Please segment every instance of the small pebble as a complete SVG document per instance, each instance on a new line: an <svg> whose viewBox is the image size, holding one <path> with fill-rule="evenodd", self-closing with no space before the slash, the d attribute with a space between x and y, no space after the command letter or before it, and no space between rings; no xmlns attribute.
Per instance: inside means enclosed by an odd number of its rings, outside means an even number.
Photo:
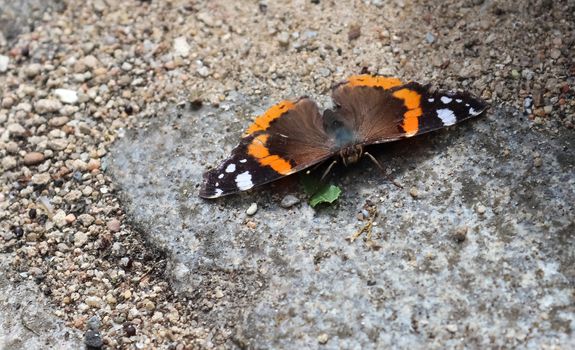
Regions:
<svg viewBox="0 0 575 350"><path fill-rule="evenodd" d="M198 67L197 71L200 76L204 77L208 77L210 73L208 68L205 66L203 66L199 68Z"/></svg>
<svg viewBox="0 0 575 350"><path fill-rule="evenodd" d="M318 343L322 344L326 344L328 342L329 338L328 334L325 333L321 333L317 338Z"/></svg>
<svg viewBox="0 0 575 350"><path fill-rule="evenodd" d="M92 171L100 168L100 160L96 159L90 159L87 164L87 170Z"/></svg>
<svg viewBox="0 0 575 350"><path fill-rule="evenodd" d="M16 159L14 157L10 156L5 156L2 160L1 165L2 163L2 168L5 170L9 170L16 167L17 163Z"/></svg>
<svg viewBox="0 0 575 350"><path fill-rule="evenodd" d="M456 333L458 330L458 326L454 324L450 324L446 326L446 329L451 333Z"/></svg>
<svg viewBox="0 0 575 350"><path fill-rule="evenodd" d="M281 32L277 37L277 39L280 45L285 47L289 45L290 38L289 33L285 32Z"/></svg>
<svg viewBox="0 0 575 350"><path fill-rule="evenodd" d="M550 52L550 57L554 59L557 59L561 57L561 51L557 49L552 49Z"/></svg>
<svg viewBox="0 0 575 350"><path fill-rule="evenodd" d="M15 102L14 98L13 98L9 96L5 96L2 100L1 104L0 105L3 108L7 109L11 108L14 104Z"/></svg>
<svg viewBox="0 0 575 350"><path fill-rule="evenodd" d="M542 158L538 157L537 156L534 160L534 166L537 167L541 167L543 163L542 160Z"/></svg>
<svg viewBox="0 0 575 350"><path fill-rule="evenodd" d="M88 329L95 330L95 331L99 329L101 326L101 322L100 318L96 315L94 315L88 320L86 326L87 324Z"/></svg>
<svg viewBox="0 0 575 350"><path fill-rule="evenodd" d="M88 240L88 237L86 233L81 231L77 231L74 235L74 244L76 247L80 247L84 245Z"/></svg>
<svg viewBox="0 0 575 350"><path fill-rule="evenodd" d="M31 179L32 183L38 185L44 185L50 182L51 178L50 174L48 173L41 173L37 174L33 174Z"/></svg>
<svg viewBox="0 0 575 350"><path fill-rule="evenodd" d="M121 225L120 221L116 219L111 219L107 224L107 228L112 232L118 232L120 231Z"/></svg>
<svg viewBox="0 0 575 350"><path fill-rule="evenodd" d="M351 25L348 32L348 41L352 41L358 39L361 35L361 26L357 25Z"/></svg>
<svg viewBox="0 0 575 350"><path fill-rule="evenodd" d="M128 322L127 322L123 324L123 328L126 336L129 337L135 336L136 334L136 328L132 323Z"/></svg>
<svg viewBox="0 0 575 350"><path fill-rule="evenodd" d="M103 346L103 340L101 335L99 331L95 331L90 329L91 330L87 330L84 336L84 343L88 348L99 349Z"/></svg>
<svg viewBox="0 0 575 350"><path fill-rule="evenodd" d="M252 216L253 215L257 212L258 208L257 203L255 203L255 202L251 204L246 211L246 213L248 216Z"/></svg>
<svg viewBox="0 0 575 350"><path fill-rule="evenodd" d="M66 149L67 145L68 147L68 142L64 139L53 139L48 142L47 147L55 151L60 151Z"/></svg>
<svg viewBox="0 0 575 350"><path fill-rule="evenodd" d="M66 213L62 210L60 209L59 208L53 216L52 215L52 220L57 227L60 228L64 227L67 223L66 217Z"/></svg>
<svg viewBox="0 0 575 350"><path fill-rule="evenodd" d="M191 48L186 38L184 37L178 37L174 39L174 41L173 45L175 54L181 56L186 57L190 54Z"/></svg>
<svg viewBox="0 0 575 350"><path fill-rule="evenodd" d="M428 43L431 44L435 41L435 36L430 32L427 33L425 38Z"/></svg>
<svg viewBox="0 0 575 350"><path fill-rule="evenodd" d="M19 124L17 123L11 123L13 124L9 124L6 128L10 133L12 135L21 136L25 135L26 131L26 129Z"/></svg>
<svg viewBox="0 0 575 350"><path fill-rule="evenodd" d="M467 226L462 226L457 229L453 235L454 239L459 243L464 242L466 239L468 228Z"/></svg>
<svg viewBox="0 0 575 350"><path fill-rule="evenodd" d="M415 198L419 197L420 195L420 194L417 188L413 187L412 187L409 192L412 197Z"/></svg>
<svg viewBox="0 0 575 350"><path fill-rule="evenodd" d="M69 224L73 223L76 219L76 216L73 214L71 213L67 215L66 214L65 221Z"/></svg>
<svg viewBox="0 0 575 350"><path fill-rule="evenodd" d="M486 210L486 207L484 205L480 204L478 205L477 205L476 209L477 213L482 214L484 214Z"/></svg>
<svg viewBox="0 0 575 350"><path fill-rule="evenodd" d="M3 73L7 71L8 69L9 61L9 57L4 55L0 55L0 73Z"/></svg>
<svg viewBox="0 0 575 350"><path fill-rule="evenodd" d="M56 112L61 108L62 108L62 105L60 101L55 99L40 99L34 104L34 108L37 113L40 114L44 114Z"/></svg>
<svg viewBox="0 0 575 350"><path fill-rule="evenodd" d="M61 117L57 117L51 118L48 122L48 123L50 126L59 127L65 125L69 120L69 118L65 116L59 116Z"/></svg>
<svg viewBox="0 0 575 350"><path fill-rule="evenodd" d="M65 89L57 89L53 91L55 92L54 93L59 99L62 103L71 104L76 104L79 100L77 92L73 90Z"/></svg>
<svg viewBox="0 0 575 350"><path fill-rule="evenodd" d="M100 306L102 302L101 298L100 298L96 296L90 296L86 298L85 302L88 306L97 308L98 307Z"/></svg>
<svg viewBox="0 0 575 350"><path fill-rule="evenodd" d="M88 214L81 214L78 218L79 221L86 227L90 226L94 221L95 219L92 215Z"/></svg>
<svg viewBox="0 0 575 350"><path fill-rule="evenodd" d="M281 207L285 208L289 208L299 203L300 201L300 199L294 195L288 194L282 200L280 204Z"/></svg>
<svg viewBox="0 0 575 350"><path fill-rule="evenodd" d="M38 75L41 71L42 66L41 65L37 63L34 63L24 67L23 71L25 76L30 79L33 78Z"/></svg>

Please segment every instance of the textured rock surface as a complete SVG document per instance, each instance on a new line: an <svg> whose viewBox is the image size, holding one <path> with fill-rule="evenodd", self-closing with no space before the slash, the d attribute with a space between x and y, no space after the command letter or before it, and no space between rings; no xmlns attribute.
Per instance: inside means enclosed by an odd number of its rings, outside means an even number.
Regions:
<svg viewBox="0 0 575 350"><path fill-rule="evenodd" d="M572 294L575 275L573 250L574 132L566 130L554 135L531 128L520 112L493 108L483 118L446 130L372 149L379 159L407 189L401 190L389 183L366 161L350 169L337 169L333 180L345 189L343 196L335 206L314 210L306 204L285 210L279 205L286 191L301 191L295 177L249 193L206 202L196 196L204 167L226 156L241 134L234 110L203 108L195 113L182 107L153 122L148 128L133 132L117 143L107 166L120 188L128 212L153 243L167 250L173 259L170 271L174 285L207 313L201 317L214 324L235 324L233 339L237 344L251 348L316 348L323 342L327 348L368 348L374 346L444 346L513 347L523 343L535 348L572 345L571 329L575 316ZM345 239L367 223L357 218L365 207L375 208L378 213L371 240L350 242ZM244 211L254 201L260 208L255 216L248 219ZM224 296L214 300L209 297L219 288ZM206 130L225 130L221 133L205 134ZM416 199L407 190L416 187ZM534 159L541 159L541 166L534 166Z"/></svg>
<svg viewBox="0 0 575 350"><path fill-rule="evenodd" d="M0 254L0 349L6 350L37 349L53 348L74 350L83 348L82 340L78 331L68 327L58 318L52 314L52 307L43 295L35 283L30 280L17 283L8 280L6 275L9 268L6 254Z"/></svg>

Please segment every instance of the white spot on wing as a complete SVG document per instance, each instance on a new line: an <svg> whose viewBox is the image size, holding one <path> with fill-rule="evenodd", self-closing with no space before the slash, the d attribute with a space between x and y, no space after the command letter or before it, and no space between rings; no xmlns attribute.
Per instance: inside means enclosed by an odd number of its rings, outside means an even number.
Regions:
<svg viewBox="0 0 575 350"><path fill-rule="evenodd" d="M252 188L254 185L252 181L251 182L252 177L248 170L236 176L235 183L236 181L237 187L241 190L246 190Z"/></svg>
<svg viewBox="0 0 575 350"><path fill-rule="evenodd" d="M221 174L217 177L220 179L222 179L224 176L224 174Z"/></svg>
<svg viewBox="0 0 575 350"><path fill-rule="evenodd" d="M229 173L233 173L236 169L236 167L234 163L231 163L226 167L225 172Z"/></svg>
<svg viewBox="0 0 575 350"><path fill-rule="evenodd" d="M458 103L461 103L463 101L460 99L456 99L457 104Z"/></svg>
<svg viewBox="0 0 575 350"><path fill-rule="evenodd" d="M428 100L429 102L433 102L436 100L433 98L429 98Z"/></svg>
<svg viewBox="0 0 575 350"><path fill-rule="evenodd" d="M217 188L215 190L214 198L217 197L222 196L220 195L224 192L221 189Z"/></svg>
<svg viewBox="0 0 575 350"><path fill-rule="evenodd" d="M476 116L480 114L481 112L482 111L477 111L473 109L475 108L471 107L469 110L469 114L473 116Z"/></svg>
<svg viewBox="0 0 575 350"><path fill-rule="evenodd" d="M456 117L452 110L448 109L440 109L438 110L437 111L437 115L442 121L445 126L449 126L455 124L456 122Z"/></svg>
<svg viewBox="0 0 575 350"><path fill-rule="evenodd" d="M246 159L242 159L238 162L242 163L246 163L248 161Z"/></svg>
<svg viewBox="0 0 575 350"><path fill-rule="evenodd" d="M445 104L447 104L451 102L452 100L452 99L446 96L442 96L441 99L441 101Z"/></svg>

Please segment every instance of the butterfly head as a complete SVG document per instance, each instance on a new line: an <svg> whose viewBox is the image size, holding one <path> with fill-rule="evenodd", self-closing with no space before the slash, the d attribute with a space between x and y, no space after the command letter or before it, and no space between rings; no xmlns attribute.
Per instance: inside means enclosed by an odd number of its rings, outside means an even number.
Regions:
<svg viewBox="0 0 575 350"><path fill-rule="evenodd" d="M358 162L361 157L362 157L363 153L363 146L360 144L354 144L356 145L351 145L348 147L342 149L339 153L339 154L342 159L342 161L345 166Z"/></svg>

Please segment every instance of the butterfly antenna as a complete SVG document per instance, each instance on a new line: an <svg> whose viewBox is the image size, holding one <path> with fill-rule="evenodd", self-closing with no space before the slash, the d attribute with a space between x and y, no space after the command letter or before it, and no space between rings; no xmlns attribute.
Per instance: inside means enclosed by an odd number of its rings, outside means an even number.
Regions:
<svg viewBox="0 0 575 350"><path fill-rule="evenodd" d="M332 168L337 162L337 160L333 160L324 172L320 180L321 183L328 174Z"/></svg>
<svg viewBox="0 0 575 350"><path fill-rule="evenodd" d="M399 188L403 189L403 187L399 184L392 180L389 176L385 171L383 167L380 163L374 156L367 152L364 152L365 155L368 156L371 161L379 168L382 173L388 180L389 181Z"/></svg>

